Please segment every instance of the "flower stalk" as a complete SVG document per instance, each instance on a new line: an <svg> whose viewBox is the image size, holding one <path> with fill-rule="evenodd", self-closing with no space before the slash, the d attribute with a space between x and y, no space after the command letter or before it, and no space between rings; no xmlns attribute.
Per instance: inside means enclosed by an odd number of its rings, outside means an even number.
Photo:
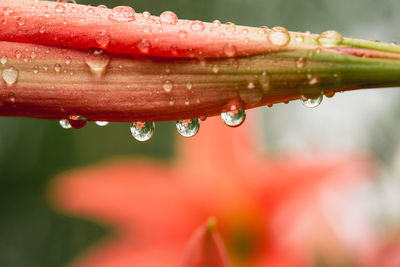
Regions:
<svg viewBox="0 0 400 267"><path fill-rule="evenodd" d="M173 12L164 12L158 17L152 16L147 12L140 14L128 7L117 7L113 9L44 1L0 0L0 56L2 79L0 83L0 115L55 119L67 118L72 115L84 116L91 121L165 121L214 116L233 109L246 109L299 99L312 99L321 95L332 96L337 92L365 88L398 86L400 82L400 48L394 45L346 38L331 30L320 35L292 32L280 27L271 29L237 26L232 24L204 23L199 21L179 20Z"/></svg>

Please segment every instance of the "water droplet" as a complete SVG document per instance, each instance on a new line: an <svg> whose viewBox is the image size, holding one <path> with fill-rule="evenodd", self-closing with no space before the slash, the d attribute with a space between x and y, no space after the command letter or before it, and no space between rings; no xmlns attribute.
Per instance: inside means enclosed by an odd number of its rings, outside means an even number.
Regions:
<svg viewBox="0 0 400 267"><path fill-rule="evenodd" d="M55 10L57 13L61 13L65 11L65 6L61 4L59 4L55 6Z"/></svg>
<svg viewBox="0 0 400 267"><path fill-rule="evenodd" d="M100 5L99 5L96 7L103 9L107 9L107 6L102 4Z"/></svg>
<svg viewBox="0 0 400 267"><path fill-rule="evenodd" d="M141 53L146 54L148 53L151 47L151 44L149 40L147 39L142 39L136 44L138 45L136 45L138 49Z"/></svg>
<svg viewBox="0 0 400 267"><path fill-rule="evenodd" d="M219 68L218 65L213 65L212 69L213 73L217 74L219 72Z"/></svg>
<svg viewBox="0 0 400 267"><path fill-rule="evenodd" d="M231 33L236 31L236 27L234 23L230 22L228 22L226 23L227 27L226 25L226 30L227 32L231 32Z"/></svg>
<svg viewBox="0 0 400 267"><path fill-rule="evenodd" d="M268 91L270 87L270 78L268 74L264 71L259 77L259 82L264 92Z"/></svg>
<svg viewBox="0 0 400 267"><path fill-rule="evenodd" d="M142 14L143 17L148 19L148 18L152 17L151 16L150 12L146 11L145 10Z"/></svg>
<svg viewBox="0 0 400 267"><path fill-rule="evenodd" d="M4 69L2 73L2 77L5 82L9 85L12 85L16 83L18 79L19 73L17 69L13 67L9 67L9 68Z"/></svg>
<svg viewBox="0 0 400 267"><path fill-rule="evenodd" d="M135 19L135 10L132 8L128 6L118 6L114 8L113 8L109 16L110 19L116 21L123 22L127 22L134 21Z"/></svg>
<svg viewBox="0 0 400 267"><path fill-rule="evenodd" d="M105 126L109 124L109 122L107 121L95 121L95 124L99 126Z"/></svg>
<svg viewBox="0 0 400 267"><path fill-rule="evenodd" d="M171 90L173 89L173 83L169 80L165 80L162 85L163 90L168 93L172 91Z"/></svg>
<svg viewBox="0 0 400 267"><path fill-rule="evenodd" d="M39 30L39 31L42 35L44 33L46 29L45 30L45 26L41 26Z"/></svg>
<svg viewBox="0 0 400 267"><path fill-rule="evenodd" d="M249 104L254 104L260 102L263 96L263 92L260 86L254 81L249 81L247 84L247 88L244 88L239 91L239 95L241 99L244 103Z"/></svg>
<svg viewBox="0 0 400 267"><path fill-rule="evenodd" d="M133 137L137 140L142 142L150 140L154 134L155 130L155 123L153 122L134 122L133 124L132 122L130 129Z"/></svg>
<svg viewBox="0 0 400 267"><path fill-rule="evenodd" d="M95 73L100 74L104 72L106 68L110 61L110 58L107 52L101 49L97 48L92 48L88 50L88 53L85 58L87 64L92 72Z"/></svg>
<svg viewBox="0 0 400 267"><path fill-rule="evenodd" d="M332 46L339 45L343 40L343 39L342 35L335 31L325 31L318 37L318 41L320 45L327 46Z"/></svg>
<svg viewBox="0 0 400 267"><path fill-rule="evenodd" d="M178 21L177 15L173 12L169 11L164 11L166 12L161 13L160 18L160 20L162 23L176 25Z"/></svg>
<svg viewBox="0 0 400 267"><path fill-rule="evenodd" d="M54 65L54 70L58 73L60 73L61 69L61 65L57 63Z"/></svg>
<svg viewBox="0 0 400 267"><path fill-rule="evenodd" d="M245 110L240 109L236 109L236 107L235 106L231 106L235 109L231 109L231 111L221 113L221 117L225 124L231 127L235 127L239 126L244 122L246 115Z"/></svg>
<svg viewBox="0 0 400 267"><path fill-rule="evenodd" d="M143 28L143 32L147 34L151 32L151 27L148 26L144 26Z"/></svg>
<svg viewBox="0 0 400 267"><path fill-rule="evenodd" d="M187 82L189 83L186 83L186 88L189 90L191 90L193 86L191 82Z"/></svg>
<svg viewBox="0 0 400 267"><path fill-rule="evenodd" d="M202 121L204 121L208 118L205 116L201 116L198 118Z"/></svg>
<svg viewBox="0 0 400 267"><path fill-rule="evenodd" d="M319 83L320 81L319 77L310 75L311 76L308 76L309 81L308 82L309 85L315 85Z"/></svg>
<svg viewBox="0 0 400 267"><path fill-rule="evenodd" d="M20 27L24 25L25 23L25 19L22 17L18 17L17 20L18 27L19 25Z"/></svg>
<svg viewBox="0 0 400 267"><path fill-rule="evenodd" d="M3 66L4 65L7 63L8 59L6 56L2 56L0 60L0 62Z"/></svg>
<svg viewBox="0 0 400 267"><path fill-rule="evenodd" d="M199 119L188 119L184 120L180 120L176 122L176 128L179 134L185 137L191 137L197 134L198 130L199 132L200 124Z"/></svg>
<svg viewBox="0 0 400 267"><path fill-rule="evenodd" d="M259 30L258 29L258 33L262 35L266 35L268 33L268 29L270 29L266 26L261 26Z"/></svg>
<svg viewBox="0 0 400 267"><path fill-rule="evenodd" d="M70 115L68 121L72 128L76 129L80 129L84 127L87 123L87 118L83 116L77 115Z"/></svg>
<svg viewBox="0 0 400 267"><path fill-rule="evenodd" d="M218 20L214 20L212 23L212 24L214 27L218 27L221 26L221 22Z"/></svg>
<svg viewBox="0 0 400 267"><path fill-rule="evenodd" d="M187 37L187 32L184 30L180 30L179 32L179 36L180 38L184 38Z"/></svg>
<svg viewBox="0 0 400 267"><path fill-rule="evenodd" d="M205 27L203 23L203 22L196 20L197 21L193 21L190 26L190 29L193 31L203 31Z"/></svg>
<svg viewBox="0 0 400 267"><path fill-rule="evenodd" d="M66 65L70 65L72 61L71 57L70 56L66 56L65 59L65 63Z"/></svg>
<svg viewBox="0 0 400 267"><path fill-rule="evenodd" d="M223 47L223 51L226 56L230 57L234 57L236 53L236 47L233 45L229 43L227 44Z"/></svg>
<svg viewBox="0 0 400 267"><path fill-rule="evenodd" d="M268 33L267 38L272 45L279 46L285 46L289 43L290 39L290 35L287 29L283 27L273 27Z"/></svg>
<svg viewBox="0 0 400 267"><path fill-rule="evenodd" d="M301 35L299 35L295 37L295 41L298 43L303 43L304 41L304 37Z"/></svg>
<svg viewBox="0 0 400 267"><path fill-rule="evenodd" d="M310 108L314 108L320 105L322 101L323 97L322 93L321 95L316 98L313 98L313 99L302 96L301 101L303 105Z"/></svg>
<svg viewBox="0 0 400 267"><path fill-rule="evenodd" d="M38 66L34 66L33 71L34 74L37 74L39 71L39 67Z"/></svg>
<svg viewBox="0 0 400 267"><path fill-rule="evenodd" d="M64 129L71 129L72 127L69 122L69 121L65 119L61 119L59 122L60 126Z"/></svg>
<svg viewBox="0 0 400 267"><path fill-rule="evenodd" d="M326 97L330 98L334 96L335 95L335 91L333 90L326 90L324 94L325 94Z"/></svg>
<svg viewBox="0 0 400 267"><path fill-rule="evenodd" d="M43 67L44 71L46 71L47 72L49 68L49 67L46 63Z"/></svg>
<svg viewBox="0 0 400 267"><path fill-rule="evenodd" d="M297 68L303 68L305 64L305 59L302 57L301 57L296 60L296 64Z"/></svg>
<svg viewBox="0 0 400 267"><path fill-rule="evenodd" d="M106 48L110 42L110 34L105 30L101 30L96 34L95 39L96 43L102 48Z"/></svg>
<svg viewBox="0 0 400 267"><path fill-rule="evenodd" d="M22 52L18 50L15 52L15 54L17 59L20 59L22 55Z"/></svg>

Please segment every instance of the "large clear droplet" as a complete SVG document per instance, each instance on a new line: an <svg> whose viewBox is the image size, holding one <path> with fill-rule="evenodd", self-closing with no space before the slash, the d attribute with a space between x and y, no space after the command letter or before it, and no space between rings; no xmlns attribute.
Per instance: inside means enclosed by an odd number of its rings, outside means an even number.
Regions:
<svg viewBox="0 0 400 267"><path fill-rule="evenodd" d="M267 38L271 44L275 45L276 46L285 46L289 43L290 39L290 35L287 29L283 27L273 27L268 33Z"/></svg>
<svg viewBox="0 0 400 267"><path fill-rule="evenodd" d="M246 115L245 110L239 109L235 110L221 113L221 117L225 124L231 127L235 127L239 126L244 122Z"/></svg>
<svg viewBox="0 0 400 267"><path fill-rule="evenodd" d="M319 35L321 36L318 37L318 41L320 45L327 46L332 46L339 45L343 40L343 38L341 34L335 31L329 30L331 31L326 31Z"/></svg>
<svg viewBox="0 0 400 267"><path fill-rule="evenodd" d="M134 21L135 19L135 10L132 8L128 6L118 6L114 8L113 8L109 16L110 19L116 21L123 22L127 22Z"/></svg>
<svg viewBox="0 0 400 267"><path fill-rule="evenodd" d="M109 124L109 122L107 121L95 121L95 124L99 126L105 126Z"/></svg>
<svg viewBox="0 0 400 267"><path fill-rule="evenodd" d="M108 64L109 64L110 58L107 52L101 49L97 48L93 48L89 49L88 53L85 58L87 64L92 72L100 74L104 72Z"/></svg>
<svg viewBox="0 0 400 267"><path fill-rule="evenodd" d="M133 137L137 140L142 142L150 140L154 134L155 130L155 123L153 122L133 122L131 125L130 129Z"/></svg>
<svg viewBox="0 0 400 267"><path fill-rule="evenodd" d="M176 122L176 127L179 134L185 137L191 137L197 134L198 130L199 132L200 124L199 119L188 119L184 120L180 120Z"/></svg>
<svg viewBox="0 0 400 267"><path fill-rule="evenodd" d="M302 104L307 107L312 108L314 108L320 105L323 99L323 95L322 94L315 98L307 98L303 96L301 99Z"/></svg>
<svg viewBox="0 0 400 267"><path fill-rule="evenodd" d="M69 121L65 119L61 119L59 122L60 126L64 129L71 129L72 127L69 122Z"/></svg>
<svg viewBox="0 0 400 267"><path fill-rule="evenodd" d="M171 25L177 24L178 20L177 16L174 12L168 11L164 11L166 12L161 13L160 17L160 21L163 23L168 24L173 24Z"/></svg>
<svg viewBox="0 0 400 267"><path fill-rule="evenodd" d="M80 129L84 127L87 123L87 118L83 116L77 115L70 115L68 120L70 125L75 129Z"/></svg>
<svg viewBox="0 0 400 267"><path fill-rule="evenodd" d="M9 85L12 85L16 83L18 79L19 73L17 69L13 67L9 67L9 68L4 69L2 73L2 77L5 82Z"/></svg>

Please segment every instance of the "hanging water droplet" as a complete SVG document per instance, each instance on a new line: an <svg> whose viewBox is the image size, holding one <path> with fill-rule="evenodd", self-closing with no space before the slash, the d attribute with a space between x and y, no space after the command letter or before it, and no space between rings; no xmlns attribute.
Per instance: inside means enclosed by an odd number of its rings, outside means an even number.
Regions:
<svg viewBox="0 0 400 267"><path fill-rule="evenodd" d="M150 140L154 134L155 130L155 123L153 122L134 122L133 124L132 122L130 129L133 137L137 140L142 142Z"/></svg>
<svg viewBox="0 0 400 267"><path fill-rule="evenodd" d="M335 91L333 90L326 90L324 94L325 94L326 97L330 98L334 96L335 95Z"/></svg>
<svg viewBox="0 0 400 267"><path fill-rule="evenodd" d="M105 126L109 124L109 122L107 121L95 121L95 124L99 126Z"/></svg>
<svg viewBox="0 0 400 267"><path fill-rule="evenodd" d="M93 73L100 74L104 72L106 68L110 61L110 58L107 52L101 49L97 48L92 48L88 50L88 54L85 56L85 60L90 69Z"/></svg>
<svg viewBox="0 0 400 267"><path fill-rule="evenodd" d="M101 30L96 34L95 39L96 43L102 48L106 48L110 42L110 34L105 30Z"/></svg>
<svg viewBox="0 0 400 267"><path fill-rule="evenodd" d="M162 23L176 25L178 21L178 19L175 13L170 11L166 11L160 14L160 20Z"/></svg>
<svg viewBox="0 0 400 267"><path fill-rule="evenodd" d="M61 119L59 122L60 126L64 129L71 129L72 127L69 122L69 121L65 119Z"/></svg>
<svg viewBox="0 0 400 267"><path fill-rule="evenodd" d="M302 96L301 101L303 105L310 108L314 108L320 105L323 99L323 95L322 94L316 98L313 98L313 99Z"/></svg>
<svg viewBox="0 0 400 267"><path fill-rule="evenodd" d="M339 45L343 40L343 39L342 35L335 31L325 31L318 37L318 41L320 45L327 46L332 46Z"/></svg>
<svg viewBox="0 0 400 267"><path fill-rule="evenodd" d="M120 22L127 22L134 21L135 19L135 10L132 8L128 6L118 6L114 8L113 8L109 16L109 19Z"/></svg>
<svg viewBox="0 0 400 267"><path fill-rule="evenodd" d="M0 62L3 66L4 65L7 63L8 59L6 56L2 56L0 60Z"/></svg>
<svg viewBox="0 0 400 267"><path fill-rule="evenodd" d="M173 84L172 81L168 80L165 80L162 85L163 90L168 93L170 93L171 92L173 88Z"/></svg>
<svg viewBox="0 0 400 267"><path fill-rule="evenodd" d="M236 53L236 47L233 45L229 43L227 44L223 47L223 51L226 56L230 57L234 57Z"/></svg>
<svg viewBox="0 0 400 267"><path fill-rule="evenodd" d="M205 27L203 23L203 22L196 20L197 21L193 21L190 26L190 29L193 31L203 31Z"/></svg>
<svg viewBox="0 0 400 267"><path fill-rule="evenodd" d="M245 110L240 109L236 109L230 111L221 113L221 117L225 124L231 127L235 127L239 126L244 122L246 115Z"/></svg>
<svg viewBox="0 0 400 267"><path fill-rule="evenodd" d="M198 130L199 132L200 124L199 119L188 119L184 120L180 120L176 122L176 128L179 134L185 137L191 137L197 134Z"/></svg>
<svg viewBox="0 0 400 267"><path fill-rule="evenodd" d="M151 44L149 40L147 39L142 39L136 44L138 45L136 45L138 49L141 53L146 54L148 53L151 47Z"/></svg>
<svg viewBox="0 0 400 267"><path fill-rule="evenodd" d="M84 127L87 123L87 118L83 116L77 115L70 115L68 121L72 128L76 129L80 129Z"/></svg>
<svg viewBox="0 0 400 267"><path fill-rule="evenodd" d="M273 27L268 33L267 38L272 45L279 46L285 46L289 43L290 39L290 35L287 29L283 27Z"/></svg>
<svg viewBox="0 0 400 267"><path fill-rule="evenodd" d="M55 10L57 13L61 13L65 11L65 6L61 4L59 4L55 6Z"/></svg>
<svg viewBox="0 0 400 267"><path fill-rule="evenodd" d="M10 67L5 69L4 69L2 73L2 77L5 82L9 85L12 85L16 83L18 79L19 73L19 72L16 68L12 67Z"/></svg>
<svg viewBox="0 0 400 267"><path fill-rule="evenodd" d="M201 116L198 118L202 121L204 121L208 118L205 116Z"/></svg>
<svg viewBox="0 0 400 267"><path fill-rule="evenodd" d="M58 73L60 73L61 69L61 65L57 63L54 65L54 70Z"/></svg>

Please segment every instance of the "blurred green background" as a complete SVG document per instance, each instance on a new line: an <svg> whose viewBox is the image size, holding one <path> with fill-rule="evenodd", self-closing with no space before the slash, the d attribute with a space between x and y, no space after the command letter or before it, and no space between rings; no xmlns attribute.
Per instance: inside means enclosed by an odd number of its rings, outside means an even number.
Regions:
<svg viewBox="0 0 400 267"><path fill-rule="evenodd" d="M155 137L148 143L139 143L132 138L127 124L113 124L106 127L98 127L91 123L81 130L63 130L56 121L49 121L18 118L0 118L0 267L47 267L64 266L108 230L91 222L57 213L50 206L46 197L46 186L54 175L68 169L95 163L116 156L146 156L170 160L173 156L174 139L178 137L172 123L158 123ZM398 132L400 111L400 96L397 89L369 90L339 94L332 99L325 99L319 108L308 110L299 103L279 104L270 109L260 108L262 115L259 130L265 141L265 151L281 154L288 150L306 154L317 149L354 150L370 153L380 164L376 176L381 178L376 187L382 207L378 211L380 218L396 217L396 201L400 202L398 191L393 191L393 184L400 188L397 177L400 170L396 163L400 157ZM194 1L184 0L88 1L78 0L82 4L115 6L122 5L132 6L138 12L149 11L155 16L166 10L174 11L180 18L210 21L217 19L238 24L256 26L266 25L270 27L279 25L294 31L309 31L319 33L332 28L346 36L390 42L400 38L398 29L400 4L399 0L387 0L383 2L372 0L284 0L210 0Z"/></svg>

